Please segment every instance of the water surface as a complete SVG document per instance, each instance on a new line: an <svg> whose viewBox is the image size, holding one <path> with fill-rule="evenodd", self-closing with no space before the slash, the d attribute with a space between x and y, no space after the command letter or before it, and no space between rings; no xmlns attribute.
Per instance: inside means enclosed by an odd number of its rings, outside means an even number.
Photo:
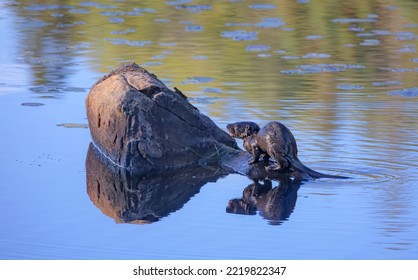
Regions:
<svg viewBox="0 0 418 280"><path fill-rule="evenodd" d="M0 34L2 39L0 57L0 176L2 180L0 187L0 259L418 259L418 190L417 186L418 130L418 55L416 51L418 35L418 4L414 1L361 1L354 4L343 1L140 1L0 1ZM263 124L272 120L280 121L290 128L298 141L300 158L306 165L321 172L351 176L348 180L322 179L292 186L285 191L280 182L271 181L271 188L286 197L267 206L280 210L281 215L268 215L265 201L248 215L228 213L226 209L232 199L240 199L253 183L248 177L230 174L191 190L175 207L168 209L152 222L144 223L120 214L119 206L130 201L122 199L121 204L111 205L105 197L97 201L87 187L86 158L91 137L86 127L85 98L93 83L120 64L135 62L158 75L170 88L177 87L189 96L191 103L213 119L222 128L233 121L250 120ZM126 189L115 194L128 194Z"/></svg>

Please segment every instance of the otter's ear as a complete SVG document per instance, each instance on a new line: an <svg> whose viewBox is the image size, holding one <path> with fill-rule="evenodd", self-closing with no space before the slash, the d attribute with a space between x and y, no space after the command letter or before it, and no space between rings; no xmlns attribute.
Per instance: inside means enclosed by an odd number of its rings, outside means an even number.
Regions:
<svg viewBox="0 0 418 280"><path fill-rule="evenodd" d="M252 130L253 135L254 134L257 134L260 130L260 128L256 123Z"/></svg>
<svg viewBox="0 0 418 280"><path fill-rule="evenodd" d="M245 128L246 137L247 136L248 136L258 133L259 129L260 128L256 125L247 124Z"/></svg>
<svg viewBox="0 0 418 280"><path fill-rule="evenodd" d="M252 130L250 125L247 124L245 127L245 130L244 131L246 136L248 136L252 134Z"/></svg>

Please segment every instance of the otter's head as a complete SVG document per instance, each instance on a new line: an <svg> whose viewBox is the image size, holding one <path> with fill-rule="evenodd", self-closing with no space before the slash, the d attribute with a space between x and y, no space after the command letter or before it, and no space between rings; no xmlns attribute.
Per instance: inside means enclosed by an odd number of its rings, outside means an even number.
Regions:
<svg viewBox="0 0 418 280"><path fill-rule="evenodd" d="M235 138L243 139L251 135L257 134L260 129L260 127L256 124L257 123L244 121L245 122L239 122L228 124L226 127L230 136L231 136Z"/></svg>
<svg viewBox="0 0 418 280"><path fill-rule="evenodd" d="M228 213L238 214L251 215L256 215L257 211L257 206L246 202L242 199L233 199L228 202L226 209L227 214Z"/></svg>

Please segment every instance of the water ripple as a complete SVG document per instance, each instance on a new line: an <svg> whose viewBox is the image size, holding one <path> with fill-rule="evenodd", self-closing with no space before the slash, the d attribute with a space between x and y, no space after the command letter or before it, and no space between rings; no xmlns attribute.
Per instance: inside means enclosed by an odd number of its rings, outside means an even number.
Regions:
<svg viewBox="0 0 418 280"><path fill-rule="evenodd" d="M186 32L199 32L203 31L204 27L203 29L203 26L195 25L188 25L190 26L186 26L185 29Z"/></svg>
<svg viewBox="0 0 418 280"><path fill-rule="evenodd" d="M44 103L30 102L26 102L21 104L23 106L34 107L38 107L46 105Z"/></svg>
<svg viewBox="0 0 418 280"><path fill-rule="evenodd" d="M114 5L108 5L102 4L95 2L80 2L79 5L85 7L92 7L100 9L114 9L118 7Z"/></svg>
<svg viewBox="0 0 418 280"><path fill-rule="evenodd" d="M353 84L339 84L338 86L337 84L337 89L346 90L361 90L365 87L359 85Z"/></svg>
<svg viewBox="0 0 418 280"><path fill-rule="evenodd" d="M331 56L330 54L324 53L309 53L305 55L301 58L309 59L314 58L330 58Z"/></svg>
<svg viewBox="0 0 418 280"><path fill-rule="evenodd" d="M275 9L278 7L276 5L272 4L252 4L248 6L252 9L258 10L262 10Z"/></svg>
<svg viewBox="0 0 418 280"><path fill-rule="evenodd" d="M372 18L366 18L362 19L358 18L337 18L330 21L337 23L345 23L343 24L350 23L360 23L371 22L375 22L376 20Z"/></svg>
<svg viewBox="0 0 418 280"><path fill-rule="evenodd" d="M135 33L136 31L136 29L132 28L126 28L128 29L120 30L114 30L110 32L111 34L116 35L125 35L131 33Z"/></svg>
<svg viewBox="0 0 418 280"><path fill-rule="evenodd" d="M226 31L221 33L221 37L228 38L230 38L236 41L245 41L258 40L258 32L255 32L243 30L237 30L233 31Z"/></svg>
<svg viewBox="0 0 418 280"><path fill-rule="evenodd" d="M255 27L262 28L276 28L281 27L286 25L286 23L280 18L263 18L261 21L255 24Z"/></svg>
<svg viewBox="0 0 418 280"><path fill-rule="evenodd" d="M30 5L23 8L30 11L39 11L52 10L67 9L71 9L74 7L72 6L65 5L49 4L34 4Z"/></svg>
<svg viewBox="0 0 418 280"><path fill-rule="evenodd" d="M414 53L416 52L416 48L415 44L405 44L407 45L403 45L402 48L398 49L398 52L407 53Z"/></svg>
<svg viewBox="0 0 418 280"><path fill-rule="evenodd" d="M249 45L246 47L246 51L260 52L261 51L267 51L271 48L270 46L262 45Z"/></svg>
<svg viewBox="0 0 418 280"><path fill-rule="evenodd" d="M380 45L381 41L377 39L366 39L361 42L360 43L361 46L375 46Z"/></svg>
<svg viewBox="0 0 418 280"><path fill-rule="evenodd" d="M413 98L418 96L418 87L414 87L412 88L407 88L399 90L390 91L389 90L388 95L398 95L404 97Z"/></svg>
<svg viewBox="0 0 418 280"><path fill-rule="evenodd" d="M212 6L210 5L187 5L181 4L183 5L175 5L176 9L183 9L189 11L187 12L195 13L199 13L206 10L211 10L212 8Z"/></svg>
<svg viewBox="0 0 418 280"><path fill-rule="evenodd" d="M323 39L324 37L320 35L309 35L305 37L305 39L310 40L316 40Z"/></svg>
<svg viewBox="0 0 418 280"><path fill-rule="evenodd" d="M138 47L142 47L153 44L152 43L152 41L144 40L146 41L140 41L130 40L119 38L109 38L105 40L111 41L110 42L111 44L118 45L125 45Z"/></svg>
<svg viewBox="0 0 418 280"><path fill-rule="evenodd" d="M208 77L192 77L188 78L180 83L183 84L193 84L208 83L214 80L214 78Z"/></svg>
<svg viewBox="0 0 418 280"><path fill-rule="evenodd" d="M281 73L284 74L311 74L329 72L340 72L345 71L348 69L361 69L365 68L365 66L357 64L315 64L313 65L300 65L296 67L298 68L287 70L282 70Z"/></svg>
<svg viewBox="0 0 418 280"><path fill-rule="evenodd" d="M372 85L378 87L385 86L400 85L404 84L402 82L393 80L394 81L388 81L376 82L372 82Z"/></svg>

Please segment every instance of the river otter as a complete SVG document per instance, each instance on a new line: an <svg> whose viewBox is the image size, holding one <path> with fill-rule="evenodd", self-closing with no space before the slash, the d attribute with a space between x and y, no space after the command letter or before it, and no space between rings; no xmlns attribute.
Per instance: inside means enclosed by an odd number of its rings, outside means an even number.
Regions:
<svg viewBox="0 0 418 280"><path fill-rule="evenodd" d="M227 125L227 129L230 135L235 138L243 139L244 141L243 143L244 149L254 156L248 163L251 164L258 162L260 156L264 156L264 160L268 160L270 157L267 152L263 150L258 146L256 141L255 136L260 130L259 125L253 122L245 121L241 122L232 123Z"/></svg>
<svg viewBox="0 0 418 280"><path fill-rule="evenodd" d="M346 178L344 177L328 175L317 172L309 168L302 164L297 155L298 151L296 141L293 135L288 128L279 122L275 121L271 121L261 128L256 133L252 133L256 127L260 127L256 123L250 122L238 122L227 125L227 130L232 137L243 139L243 143L244 149L254 156L249 162L251 164L258 162L260 156L264 155L264 159L268 159L270 157L274 159L275 163L266 167L267 171L281 171L285 169L296 171L303 172L314 178L328 177L329 178Z"/></svg>

